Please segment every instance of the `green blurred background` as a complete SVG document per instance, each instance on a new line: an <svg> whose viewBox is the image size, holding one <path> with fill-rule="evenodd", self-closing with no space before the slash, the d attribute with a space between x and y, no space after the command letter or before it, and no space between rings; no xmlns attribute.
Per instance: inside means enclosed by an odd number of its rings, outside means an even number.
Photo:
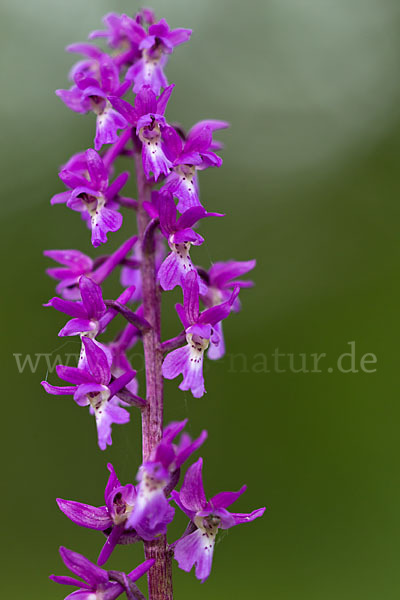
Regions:
<svg viewBox="0 0 400 600"><path fill-rule="evenodd" d="M248 483L248 492L236 504L240 512L267 505L265 518L219 536L211 578L203 585L174 567L176 599L263 597L279 600L386 600L399 598L400 519L398 362L399 236L400 84L398 74L400 7L398 0L272 0L240 2L235 0L154 1L152 6L174 26L192 27L192 42L177 49L167 68L168 79L177 84L167 115L187 127L206 117L229 119L232 129L218 135L226 144L223 169L201 173L201 194L206 208L228 213L224 221L203 223L205 246L191 253L196 262L257 258L256 288L243 291L243 311L230 319L225 328L229 353L243 354L248 364L207 362L207 396L197 400L177 389L178 380L166 384L166 419L189 418L193 435L206 426L210 437L201 452L206 461L205 480L209 495ZM56 333L65 321L62 315L41 307L53 294L54 286L44 273L43 249L75 247L92 254L88 233L78 216L62 206L50 208L49 197L64 188L57 178L58 167L73 153L92 145L94 119L70 113L52 91L67 86L67 73L75 58L63 52L65 44L86 39L87 31L99 28L102 15L109 11L135 12L139 3L115 0L26 1L3 0L1 9L2 233L2 456L2 598L62 599L67 592L46 579L49 573L66 573L56 550L61 543L95 559L102 542L101 535L75 526L56 509L55 496L101 505L108 461L112 461L124 483L133 479L140 459L140 423L134 412L129 426L113 428L113 447L105 453L98 451L93 420L68 397L48 397L39 385L48 368L40 361L36 371L19 373L13 354L75 352L76 341L64 345ZM293 373L263 372L253 355L263 353L270 357L277 347L281 353L327 353L319 373ZM354 340L357 362L365 352L377 355L376 373L343 373L334 368L337 357L347 350ZM110 568L132 569L141 558L139 547L119 547L110 561ZM114 249L134 229L128 214L121 232L110 235L108 249ZM165 335L173 335L180 327L172 308L165 311ZM179 513L172 537L186 525Z"/></svg>

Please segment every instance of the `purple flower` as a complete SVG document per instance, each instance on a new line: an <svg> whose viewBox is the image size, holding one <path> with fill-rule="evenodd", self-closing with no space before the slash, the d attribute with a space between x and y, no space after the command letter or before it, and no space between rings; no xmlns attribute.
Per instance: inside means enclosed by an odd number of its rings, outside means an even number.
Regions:
<svg viewBox="0 0 400 600"><path fill-rule="evenodd" d="M142 249L140 243L134 246L131 256L121 270L121 275L120 282L123 287L135 286L135 291L132 297L132 302L140 301L142 297L142 284L140 270L140 263L142 259ZM165 244L164 239L159 232L155 232L154 240L155 242L155 267L157 272L165 257ZM157 194L159 192L153 192L153 194Z"/></svg>
<svg viewBox="0 0 400 600"><path fill-rule="evenodd" d="M58 377L74 385L63 387L50 385L45 381L41 382L46 392L55 395L73 395L75 402L80 406L90 406L92 414L95 416L98 435L98 442L100 449L104 450L106 446L112 444L111 435L111 427L113 423L122 424L129 422L129 413L119 405L118 393L124 390L124 394L130 394L127 390L122 389L135 377L136 371L130 371L111 381L111 359L103 349L91 339L83 336L82 340L85 353L85 367L80 368L58 365L56 370Z"/></svg>
<svg viewBox="0 0 400 600"><path fill-rule="evenodd" d="M90 61L81 62L74 68L72 75L75 84L68 90L60 89L55 92L71 110L80 113L85 113L92 111L97 115L96 124L95 149L99 150L103 144L115 143L118 139L117 130L127 128L127 121L110 105L109 96L119 97L125 94L130 85L128 80L120 85L118 69L111 57L88 44L74 44L67 49L74 52L80 52L90 57Z"/></svg>
<svg viewBox="0 0 400 600"><path fill-rule="evenodd" d="M161 174L168 175L172 164L165 154L164 141L164 133L168 128L164 115L168 101L172 92L174 84L166 88L158 99L152 89L148 86L143 86L135 98L134 108L128 102L116 97L111 97L110 100L112 104L124 117L128 122L136 127L136 133L142 145L142 158L145 175L149 179L152 172L156 182Z"/></svg>
<svg viewBox="0 0 400 600"><path fill-rule="evenodd" d="M244 261L235 261L231 261L214 263L208 272L202 273L202 277L207 283L207 291L205 294L201 288L200 291L201 299L207 308L210 308L228 300L235 285L240 288L248 288L254 285L252 281L237 280L236 278L248 272L254 268L256 264L256 260ZM221 322L215 326L220 339L218 346L210 346L208 353L208 358L212 359L219 359L225 354L225 348L222 324ZM232 306L232 310L236 312L240 311L240 301L237 297Z"/></svg>
<svg viewBox="0 0 400 600"><path fill-rule="evenodd" d="M82 173L82 162L75 169L65 168L60 171L59 177L70 190L61 194L54 196L51 201L52 204L66 202L67 206L73 210L81 212L92 232L91 240L94 247L98 247L102 243L107 242L107 233L118 231L122 224L122 217L117 211L119 204L115 201L121 189L125 184L129 176L127 172L121 173L110 186L108 172L100 156L92 149L88 149L85 153L86 172Z"/></svg>
<svg viewBox="0 0 400 600"><path fill-rule="evenodd" d="M168 354L164 360L162 367L163 376L168 379L173 379L179 375L183 374L183 379L179 387L182 391L191 390L194 397L199 398L205 393L203 370L203 355L208 346L219 345L219 336L215 326L228 316L232 309L233 304L239 292L239 286L235 287L228 301L199 313L199 290L197 275L194 271L190 271L186 276L183 289L184 299L184 305L177 304L176 309L183 325L186 335L187 345L177 349Z"/></svg>
<svg viewBox="0 0 400 600"><path fill-rule="evenodd" d="M60 554L63 561L66 566L75 576L79 577L84 581L68 576L59 576L51 575L50 579L57 583L78 587L78 590L68 595L64 600L114 600L125 591L123 586L119 583L110 581L108 572L94 564L82 555L72 551L64 547L60 547ZM126 576L133 582L136 581L152 567L154 563L154 558L144 562Z"/></svg>
<svg viewBox="0 0 400 600"><path fill-rule="evenodd" d="M105 38L109 46L116 52L114 55L114 62L118 67L129 66L142 57L142 53L139 49L138 44L138 37L136 32L137 26L144 24L153 24L155 20L153 11L146 9L141 9L133 19L126 15L122 15L115 13L109 13L103 18L103 22L106 26L106 30L95 30L89 34L89 39Z"/></svg>
<svg viewBox="0 0 400 600"><path fill-rule="evenodd" d="M179 444L174 444L173 441L186 425L187 419L181 422L173 422L164 429L163 437L150 460L144 463L139 470L138 477L139 482L137 499L133 510L128 518L127 525L136 530L143 539L150 540L160 534L165 534L167 525L174 518L174 509L170 506L166 496L166 488L177 483L181 465L200 447L207 437L207 432L203 431L197 440L192 441L188 434L182 434Z"/></svg>
<svg viewBox="0 0 400 600"><path fill-rule="evenodd" d="M133 236L125 242L112 254L102 260L100 265L96 266L97 261L93 262L91 258L84 254L76 250L52 250L44 251L44 255L64 266L62 267L50 268L45 271L49 276L59 281L55 291L66 299L71 300L79 300L81 296L78 285L79 280L82 275L88 276L97 283L102 283L110 274L125 258L137 241L137 236Z"/></svg>
<svg viewBox="0 0 400 600"><path fill-rule="evenodd" d="M171 127L164 134L168 157L173 164L173 170L167 178L163 189L170 191L178 200L178 210L182 213L194 206L200 206L197 172L213 166L220 167L223 160L211 150L220 147L218 143L213 141L212 137L213 131L229 127L228 123L223 121L207 120L198 123L190 130L184 142L176 130Z"/></svg>
<svg viewBox="0 0 400 600"><path fill-rule="evenodd" d="M58 498L57 503L61 511L71 520L79 526L106 533L107 539L99 555L98 564L103 565L108 559L117 543L131 543L140 539L136 532L132 529L126 528L126 522L136 502L137 492L135 486L131 484L122 486L114 470L113 466L109 463L107 467L110 472L104 495L105 501L105 506L96 507L78 502Z"/></svg>
<svg viewBox="0 0 400 600"><path fill-rule="evenodd" d="M194 532L179 539L174 545L174 556L178 563L180 568L188 572L196 565L195 576L204 583L211 571L212 561L215 539L219 529L227 529L239 524L249 522L263 515L265 508L258 509L248 514L242 513L231 513L226 510L246 489L245 485L237 492L221 492L207 501L204 490L202 479L202 457L187 470L181 492L172 491L172 498L181 509L190 519L196 528Z"/></svg>
<svg viewBox="0 0 400 600"><path fill-rule="evenodd" d="M152 216L158 214L160 221L160 228L162 233L167 240L171 251L160 267L157 276L163 289L170 290L179 285L183 288L185 278L188 272L195 272L201 290L206 294L206 289L203 282L197 275L189 254L191 244L200 246L205 240L192 227L201 219L214 216L219 217L225 216L218 213L208 213L200 206L194 207L188 210L177 219L177 210L171 194L167 191L156 195L154 205L146 206Z"/></svg>
<svg viewBox="0 0 400 600"><path fill-rule="evenodd" d="M142 58L137 61L127 72L126 77L134 82L133 90L135 94L139 92L144 85L149 85L157 96L160 92L161 88L167 87L168 83L165 75L163 69L167 61L167 55L171 54L175 47L189 40L191 33L191 29L180 29L170 30L168 23L163 19L157 23L150 25L148 32L136 22L131 19L125 23L127 28L130 29L130 36L132 41L137 44L139 50L142 51Z"/></svg>
<svg viewBox="0 0 400 600"><path fill-rule="evenodd" d="M98 334L103 332L111 321L117 314L115 310L107 308L103 300L101 288L91 279L83 275L79 278L79 288L82 301L75 302L54 297L44 306L51 306L57 310L73 317L61 330L58 335L61 337L80 334L95 338ZM116 299L122 304L130 301L135 290L132 287L127 289Z"/></svg>

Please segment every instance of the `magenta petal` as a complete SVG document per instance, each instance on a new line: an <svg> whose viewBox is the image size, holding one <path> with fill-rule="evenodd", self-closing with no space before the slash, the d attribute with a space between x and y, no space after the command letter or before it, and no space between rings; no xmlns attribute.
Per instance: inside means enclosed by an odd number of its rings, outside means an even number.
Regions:
<svg viewBox="0 0 400 600"><path fill-rule="evenodd" d="M76 386L53 386L48 383L49 382L43 381L41 383L47 393L54 395L73 395L76 390Z"/></svg>
<svg viewBox="0 0 400 600"><path fill-rule="evenodd" d="M61 337L68 336L77 335L77 334L90 332L96 330L96 324L90 320L86 319L71 319L60 331L58 335Z"/></svg>
<svg viewBox="0 0 400 600"><path fill-rule="evenodd" d="M174 557L177 561L180 568L188 573L196 564L196 577L203 582L207 579L211 571L212 561L214 545L214 541L209 539L199 528L190 535L184 537L177 542L174 549Z"/></svg>
<svg viewBox="0 0 400 600"><path fill-rule="evenodd" d="M108 209L107 207L103 207L92 219L92 236L91 240L94 247L97 247L101 244L107 242L107 233L111 231L112 232L118 231L122 224L122 215L114 210Z"/></svg>
<svg viewBox="0 0 400 600"><path fill-rule="evenodd" d="M91 278L82 275L79 281L79 287L83 304L90 318L97 320L105 313L107 309L104 303L100 286L95 283Z"/></svg>
<svg viewBox="0 0 400 600"><path fill-rule="evenodd" d="M110 475L108 479L105 490L105 500L107 503L107 499L110 494L115 488L120 487L121 487L121 484L119 480L116 475L115 471L112 464L108 462L107 467L110 473Z"/></svg>
<svg viewBox="0 0 400 600"><path fill-rule="evenodd" d="M208 434L204 429L201 434L197 439L190 443L190 436L189 438L189 442L187 445L183 446L179 444L178 450L175 463L178 468L187 460L189 456L197 450L204 442L207 438Z"/></svg>
<svg viewBox="0 0 400 600"><path fill-rule="evenodd" d="M104 405L102 412L98 411L96 413L96 422L98 437L98 444L101 450L105 450L107 446L112 444L111 433L111 428L113 423L122 424L129 422L129 413L121 407L112 403L114 401L110 400Z"/></svg>
<svg viewBox="0 0 400 600"><path fill-rule="evenodd" d="M54 297L48 303L43 306L50 306L61 312L73 317L82 318L87 318L87 313L82 303L70 301Z"/></svg>
<svg viewBox="0 0 400 600"><path fill-rule="evenodd" d="M90 102L82 93L76 86L75 86L68 90L60 89L56 90L56 95L64 102L66 106L75 112L82 113L87 113L90 109Z"/></svg>
<svg viewBox="0 0 400 600"><path fill-rule="evenodd" d="M66 191L54 195L51 199L50 201L51 205L65 203L70 199L71 193L70 191Z"/></svg>
<svg viewBox="0 0 400 600"><path fill-rule="evenodd" d="M89 585L81 581L68 576L60 576L50 575L49 578L50 579L55 582L64 585L70 585L75 586L79 588L83 588L90 589Z"/></svg>
<svg viewBox="0 0 400 600"><path fill-rule="evenodd" d="M210 499L209 503L213 509L226 508L232 504L246 491L247 487L245 484L238 492L222 492L216 495Z"/></svg>
<svg viewBox="0 0 400 600"><path fill-rule="evenodd" d="M95 589L100 584L105 584L109 581L107 572L96 565L83 556L64 547L60 547L60 554L64 563L70 571L87 582Z"/></svg>
<svg viewBox="0 0 400 600"><path fill-rule="evenodd" d="M69 501L61 499L57 499L57 503L61 511L72 521L78 525L84 527L91 529L103 531L112 526L113 522L106 507L93 507L93 506L73 501Z"/></svg>
<svg viewBox="0 0 400 600"><path fill-rule="evenodd" d="M78 386L75 391L74 395L74 399L77 403L77 404L81 406L85 406L89 404L88 394L96 394L94 395L109 391L107 387L101 384L92 382L93 383L85 383Z"/></svg>
<svg viewBox="0 0 400 600"><path fill-rule="evenodd" d="M148 180L152 172L153 175L156 182L161 174L168 175L172 167L172 163L166 156L159 143L149 142L143 144L142 151L142 159L144 171Z"/></svg>
<svg viewBox="0 0 400 600"><path fill-rule="evenodd" d="M155 559L149 559L141 564L128 574L128 577L134 582L138 580L141 577L154 565L155 561Z"/></svg>
<svg viewBox="0 0 400 600"><path fill-rule="evenodd" d="M92 381L92 377L88 371L75 367L71 367L63 365L56 365L56 371L57 375L62 379L70 383L78 385L88 383Z"/></svg>
<svg viewBox="0 0 400 600"><path fill-rule="evenodd" d="M167 87L164 90L157 100L157 105L156 112L161 115L164 115L168 101L175 86L176 85L172 84Z"/></svg>
<svg viewBox="0 0 400 600"><path fill-rule="evenodd" d="M117 130L126 128L128 124L123 116L111 107L107 107L101 114L97 116L96 125L95 147L96 151L101 149L102 145L116 142L118 139Z"/></svg>
<svg viewBox="0 0 400 600"><path fill-rule="evenodd" d="M189 518L189 519L193 521L196 515L196 511L190 510L183 505L180 499L180 497L179 493L175 490L174 489L171 493L171 497L172 499L178 506Z"/></svg>
<svg viewBox="0 0 400 600"><path fill-rule="evenodd" d="M170 353L165 358L162 367L163 376L168 379L173 379L181 373L184 378L178 388L185 391L190 390L195 398L199 398L205 393L203 373L203 353L192 355L190 345L187 345L182 348L179 348Z"/></svg>
<svg viewBox="0 0 400 600"><path fill-rule="evenodd" d="M163 290L168 291L174 289L177 285L183 286L183 280L185 271L183 269L184 262L182 261L177 253L171 252L163 262L158 271L157 277Z"/></svg>
<svg viewBox="0 0 400 600"><path fill-rule="evenodd" d="M91 183L94 183L98 190L103 191L107 187L108 179L108 174L103 162L103 161L96 151L92 149L88 149L85 154L86 161Z"/></svg>
<svg viewBox="0 0 400 600"><path fill-rule="evenodd" d="M85 347L86 356L90 371L97 382L106 385L110 382L111 374L110 369L106 355L90 338L84 337L82 341Z"/></svg>
<svg viewBox="0 0 400 600"><path fill-rule="evenodd" d="M216 263L210 268L209 275L211 283L216 287L221 288L229 284L234 279L243 275L253 269L256 265L256 260L250 260L248 261L231 261Z"/></svg>
<svg viewBox="0 0 400 600"><path fill-rule="evenodd" d="M206 310L201 314L199 318L199 322L204 323L208 323L213 326L226 318L230 313L232 309L230 302L225 302L221 304L210 308Z"/></svg>
<svg viewBox="0 0 400 600"><path fill-rule="evenodd" d="M100 553L98 558L97 563L100 566L104 565L107 561L118 542L124 530L124 525L120 525L118 526L114 526L110 534L107 538L105 543Z"/></svg>
<svg viewBox="0 0 400 600"><path fill-rule="evenodd" d="M202 510L207 505L202 478L202 471L203 459L199 458L187 471L180 493L180 499L182 503L186 508L197 512Z"/></svg>
<svg viewBox="0 0 400 600"><path fill-rule="evenodd" d="M106 193L107 199L111 200L117 196L128 180L130 175L129 172L124 172L120 174L117 177L109 187Z"/></svg>
<svg viewBox="0 0 400 600"><path fill-rule="evenodd" d="M118 97L114 96L110 96L109 99L110 102L114 108L128 123L133 124L136 122L136 113L134 107L126 101Z"/></svg>
<svg viewBox="0 0 400 600"><path fill-rule="evenodd" d="M234 525L250 522L262 516L264 513L266 509L265 508L255 509L252 513L245 514L247 513L230 513L230 517L234 519Z"/></svg>
<svg viewBox="0 0 400 600"><path fill-rule="evenodd" d="M198 276L196 271L190 271L186 276L183 290L184 296L184 307L187 319L189 323L193 324L197 322L199 318L199 291Z"/></svg>
<svg viewBox="0 0 400 600"><path fill-rule="evenodd" d="M136 371L132 370L123 374L111 382L108 387L110 391L110 398L124 388L136 375Z"/></svg>
<svg viewBox="0 0 400 600"><path fill-rule="evenodd" d="M172 193L174 197L178 198L179 201L177 207L179 212L183 214L188 210L194 207L201 207L199 196L197 176L195 172L194 174L184 172L180 169L174 169L166 179L165 188Z"/></svg>

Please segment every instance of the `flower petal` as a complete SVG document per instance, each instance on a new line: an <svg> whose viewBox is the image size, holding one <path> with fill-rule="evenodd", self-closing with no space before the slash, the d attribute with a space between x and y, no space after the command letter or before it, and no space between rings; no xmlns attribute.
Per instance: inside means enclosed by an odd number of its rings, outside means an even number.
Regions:
<svg viewBox="0 0 400 600"><path fill-rule="evenodd" d="M91 529L103 531L109 527L112 526L113 522L105 506L100 507L96 507L78 502L65 500L58 498L56 501L61 511L72 521L78 525L84 527Z"/></svg>
<svg viewBox="0 0 400 600"><path fill-rule="evenodd" d="M189 535L182 538L176 543L174 550L174 557L177 561L180 568L188 573L196 564L196 577L203 582L207 579L210 574L211 570L214 546L214 538L208 538L206 534L198 529Z"/></svg>
<svg viewBox="0 0 400 600"><path fill-rule="evenodd" d="M107 572L96 565L83 556L64 547L60 547L60 554L63 561L69 570L89 583L94 588L96 588L98 584L106 584L109 580Z"/></svg>
<svg viewBox="0 0 400 600"><path fill-rule="evenodd" d="M100 286L94 282L91 278L82 275L79 280L79 287L81 294L83 304L90 319L99 320L105 313L107 309L104 303Z"/></svg>
<svg viewBox="0 0 400 600"><path fill-rule="evenodd" d="M87 359L90 371L96 382L106 385L110 382L111 374L106 354L89 338L85 337L82 340L84 345Z"/></svg>
<svg viewBox="0 0 400 600"><path fill-rule="evenodd" d="M202 510L207 504L202 478L202 473L203 459L199 458L187 471L180 493L180 500L186 508L197 512Z"/></svg>

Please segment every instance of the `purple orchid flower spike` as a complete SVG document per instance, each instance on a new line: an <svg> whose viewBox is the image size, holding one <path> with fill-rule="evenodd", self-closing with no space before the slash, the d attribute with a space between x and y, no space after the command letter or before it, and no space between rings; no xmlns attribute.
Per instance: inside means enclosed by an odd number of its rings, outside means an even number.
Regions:
<svg viewBox="0 0 400 600"><path fill-rule="evenodd" d="M178 285L183 288L185 278L188 272L194 272L197 277L199 286L202 292L207 293L203 282L197 275L197 271L193 265L189 254L191 245L201 245L205 240L192 227L203 218L225 216L219 213L207 212L200 206L191 208L177 219L177 210L171 194L167 192L157 194L153 207L146 206L152 216L159 215L160 227L162 233L167 240L171 251L160 267L157 276L163 290L171 290Z"/></svg>
<svg viewBox="0 0 400 600"><path fill-rule="evenodd" d="M212 138L213 131L229 127L229 122L213 120L207 120L198 123L189 131L185 141L173 127L168 128L164 135L167 154L173 165L173 169L166 180L163 189L170 191L178 200L178 209L181 214L195 206L200 206L197 171L212 167L221 167L222 159L211 150L219 145Z"/></svg>
<svg viewBox="0 0 400 600"><path fill-rule="evenodd" d="M85 153L86 168L88 177L83 176L81 169L72 170L67 168L62 169L59 174L60 178L70 191L59 194L52 198L51 203L57 204L65 201L69 208L82 214L92 232L91 240L94 248L107 241L107 233L118 231L122 224L122 215L116 210L120 207L116 200L121 189L125 184L129 176L127 172L121 173L110 186L108 172L101 158L94 149L88 149Z"/></svg>
<svg viewBox="0 0 400 600"><path fill-rule="evenodd" d="M158 535L166 533L166 526L174 518L174 510L170 505L166 496L169 487L174 486L178 483L181 465L202 445L207 437L207 432L203 431L197 440L192 441L188 434L182 434L179 445L172 442L183 429L187 423L187 419L181 422L172 423L164 429L163 438L155 450L150 461L145 462L139 470L138 477L139 482L137 500L134 508L128 518L127 525L136 530L143 539L152 540Z"/></svg>
<svg viewBox="0 0 400 600"><path fill-rule="evenodd" d="M44 255L59 263L62 267L51 268L46 270L47 275L59 281L56 287L57 293L67 300L80 300L81 296L78 284L81 276L85 275L89 277L98 284L102 283L112 272L118 265L122 263L137 241L137 236L133 236L127 240L112 254L107 257L96 267L98 261L94 261L86 255L76 250L52 250L44 251ZM128 288L131 284L124 286Z"/></svg>
<svg viewBox="0 0 400 600"><path fill-rule="evenodd" d="M104 450L106 446L112 444L111 433L111 427L113 423L122 424L129 422L129 413L119 405L118 393L124 391L123 401L131 394L124 387L132 380L136 373L135 371L127 372L111 382L111 360L107 353L91 339L87 337L82 338L87 366L80 368L58 365L56 369L57 376L74 385L70 386L53 386L45 381L41 382L47 393L55 395L73 395L75 402L80 406L90 406L92 414L95 416L98 435L98 442L100 449Z"/></svg>
<svg viewBox="0 0 400 600"><path fill-rule="evenodd" d="M91 59L89 63L85 61L81 62L73 69L72 74L75 84L68 90L60 89L55 92L71 110L82 114L92 111L96 114L95 150L100 150L103 144L115 143L118 139L117 130L126 128L128 124L122 115L112 107L109 100L110 96L119 97L123 96L131 85L128 79L120 85L118 69L112 58L89 44L73 44L67 48L69 51L83 53Z"/></svg>
<svg viewBox="0 0 400 600"><path fill-rule="evenodd" d="M202 397L205 391L203 372L203 356L209 345L218 345L219 339L215 326L228 316L232 310L232 306L239 292L239 286L235 287L228 301L199 313L199 290L197 275L194 271L190 271L186 276L183 289L184 297L184 305L177 304L176 309L183 325L186 335L187 345L170 352L164 360L162 367L163 376L168 379L173 379L179 375L183 374L183 379L179 387L182 391L190 390L195 398Z"/></svg>
<svg viewBox="0 0 400 600"><path fill-rule="evenodd" d="M228 300L235 285L240 288L248 288L254 285L253 281L238 280L237 278L247 273L254 268L256 264L256 260L242 261L235 261L231 261L214 263L208 272L201 272L201 276L207 283L207 291L204 295L203 289L200 289L201 300L208 309ZM218 323L215 327L220 339L218 346L210 346L207 357L214 360L221 358L225 353L225 348L222 323ZM236 298L232 306L233 311L238 312L241 306L239 298Z"/></svg>
<svg viewBox="0 0 400 600"><path fill-rule="evenodd" d="M219 529L228 529L239 524L253 521L264 514L266 508L261 508L247 514L243 513L231 513L226 509L239 498L247 490L245 485L237 492L222 492L213 497L207 502L202 481L202 457L187 470L181 492L173 491L171 495L173 499L179 507L190 519L196 529L191 533L182 537L174 545L174 556L180 568L188 572L195 566L196 577L203 582L207 579L211 571L212 562L215 539Z"/></svg>
<svg viewBox="0 0 400 600"><path fill-rule="evenodd" d="M94 564L82 555L72 551L64 547L60 547L60 554L63 561L67 568L73 573L74 577L66 576L59 576L51 575L50 579L59 584L75 586L78 590L66 596L65 600L114 600L120 596L125 590L124 586L114 581L110 581L109 573ZM146 561L130 572L127 576L131 582L135 582L147 572L154 564L154 558ZM83 581L75 578L80 577Z"/></svg>
<svg viewBox="0 0 400 600"><path fill-rule="evenodd" d="M112 309L108 309L104 303L100 286L91 279L83 275L79 278L79 288L82 302L75 302L61 299L57 297L52 298L45 306L51 306L57 310L73 317L61 330L58 335L61 337L75 335L79 334L94 338L105 330L107 326L118 313ZM130 286L116 299L122 304L129 302L134 294L135 288Z"/></svg>
<svg viewBox="0 0 400 600"><path fill-rule="evenodd" d="M141 539L134 529L126 528L126 521L136 502L137 492L133 484L122 485L117 477L113 467L109 462L107 466L110 474L105 490L105 505L98 507L58 498L57 503L61 511L72 521L82 527L103 532L107 535L107 539L101 551L97 562L101 566L107 561L113 550L118 543L126 544L137 542Z"/></svg>
<svg viewBox="0 0 400 600"><path fill-rule="evenodd" d="M174 30L170 30L169 26L165 20L163 19L156 23L150 25L148 34L144 28L135 21L125 16L125 26L129 33L130 39L135 43L142 54L141 58L127 71L126 78L134 82L133 89L133 93L138 93L143 86L149 86L157 96L162 88L168 87L168 82L163 70L167 62L167 56L172 53L174 48L179 45L188 41L192 33L190 29L179 28Z"/></svg>

